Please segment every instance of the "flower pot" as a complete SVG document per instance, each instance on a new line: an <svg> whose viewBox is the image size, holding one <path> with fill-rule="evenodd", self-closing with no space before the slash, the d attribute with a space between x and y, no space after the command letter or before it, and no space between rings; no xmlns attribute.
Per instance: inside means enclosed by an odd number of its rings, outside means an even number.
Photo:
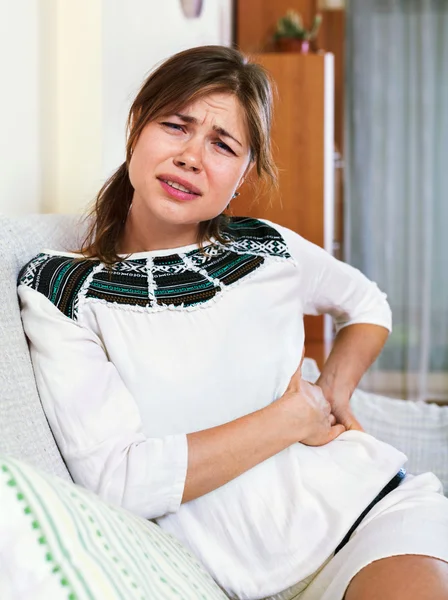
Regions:
<svg viewBox="0 0 448 600"><path fill-rule="evenodd" d="M284 37L276 39L276 45L277 49L281 52L298 52L304 54L308 54L310 49L310 44L308 40L303 40L295 38L290 38Z"/></svg>

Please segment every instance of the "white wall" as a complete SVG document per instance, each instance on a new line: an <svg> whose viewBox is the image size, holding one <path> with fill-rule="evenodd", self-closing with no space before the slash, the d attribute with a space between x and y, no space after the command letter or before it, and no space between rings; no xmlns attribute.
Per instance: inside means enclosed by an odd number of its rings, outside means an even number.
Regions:
<svg viewBox="0 0 448 600"><path fill-rule="evenodd" d="M41 166L39 154L39 92L38 49L38 0L0 0L0 54L1 76L0 111L0 213L11 214L20 214L39 211L41 204Z"/></svg>
<svg viewBox="0 0 448 600"><path fill-rule="evenodd" d="M204 0L203 14L197 19L185 19L178 0L31 0L0 0L0 55L2 59L2 92L0 96L0 211L10 215L32 212L82 212L92 200L103 182L124 159L126 116L133 97L146 75L158 62L181 49L204 44L230 43L231 29L231 0Z"/></svg>
<svg viewBox="0 0 448 600"><path fill-rule="evenodd" d="M177 52L190 47L211 44L231 44L231 0L204 0L202 13L198 19L186 19L177 0L103 0L102 24L103 30L102 42L103 54L103 123L104 133L103 172L106 177L123 162L125 149L125 124L128 111L133 99L146 76L156 64Z"/></svg>

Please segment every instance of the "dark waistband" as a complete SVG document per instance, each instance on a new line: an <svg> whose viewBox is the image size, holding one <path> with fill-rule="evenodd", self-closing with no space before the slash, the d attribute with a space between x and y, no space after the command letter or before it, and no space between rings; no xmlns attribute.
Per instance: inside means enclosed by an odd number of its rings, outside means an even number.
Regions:
<svg viewBox="0 0 448 600"><path fill-rule="evenodd" d="M335 554L341 550L344 545L348 542L351 536L360 523L372 508L376 504L381 500L389 493L393 490L397 488L403 480L406 474L406 470L402 468L389 482L380 492L362 513L354 523L346 535L341 542L337 547L334 554Z"/></svg>

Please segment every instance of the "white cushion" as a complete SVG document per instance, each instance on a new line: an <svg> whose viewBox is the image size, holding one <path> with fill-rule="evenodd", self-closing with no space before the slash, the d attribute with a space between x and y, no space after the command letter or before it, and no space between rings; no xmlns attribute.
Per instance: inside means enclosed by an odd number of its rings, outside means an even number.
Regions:
<svg viewBox="0 0 448 600"><path fill-rule="evenodd" d="M0 457L0 599L5 600L123 600L181 600L225 600L225 595L192 555L187 552L179 542L153 523L132 515L126 511L106 504L93 494L71 483L44 473L16 459Z"/></svg>
<svg viewBox="0 0 448 600"><path fill-rule="evenodd" d="M351 402L354 414L367 432L381 440L390 444L402 451L409 458L405 466L409 472L416 475L429 471L434 472L442 482L446 496L448 492L448 406L440 406L423 402L408 401L381 396L373 393L368 393L358 389L353 395Z"/></svg>
<svg viewBox="0 0 448 600"><path fill-rule="evenodd" d="M45 247L72 249L79 245L78 238L80 234L79 217L63 215L29 215L21 217L7 217L0 215L0 287L2 294L2 301L0 305L0 413L1 432L0 439L0 453L17 456L51 473L70 479L68 472L57 448L40 403L27 344L21 321L17 292L17 278L20 268Z"/></svg>

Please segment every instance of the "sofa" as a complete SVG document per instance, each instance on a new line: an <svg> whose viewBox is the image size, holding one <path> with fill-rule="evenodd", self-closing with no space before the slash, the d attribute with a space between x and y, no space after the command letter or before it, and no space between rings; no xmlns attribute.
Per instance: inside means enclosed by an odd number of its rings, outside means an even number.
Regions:
<svg viewBox="0 0 448 600"><path fill-rule="evenodd" d="M0 552L0 596L2 600L24 598L127 598L179 598L175 586L186 586L182 593L184 598L226 598L223 592L208 579L194 559L154 524L145 522L115 507L99 507L96 497L74 485L56 445L39 400L26 340L22 327L16 289L17 276L20 268L37 253L46 248L73 250L77 248L83 232L83 226L79 217L67 215L35 215L12 217L0 216L0 286L2 297L0 310L0 468L4 477L4 494L0 493ZM448 407L406 402L378 396L357 390L352 399L354 412L368 433L396 446L409 456L409 472L418 473L433 469L448 489ZM103 545L87 556L89 544L84 543L70 551L59 549L60 558L56 560L57 544L44 555L53 559L42 561L43 549L29 560L40 563L36 569L23 572L23 543L30 545L30 530L36 537L43 521L48 524L53 515L59 515L60 527L66 527L64 540L74 539L80 518L86 529L95 521L103 523L96 535ZM122 574L123 581L110 583L105 573L116 573L105 568L110 552L112 541L116 546L116 554L123 563L129 559L120 555L124 546L125 532L116 540L110 526L112 521L117 532L125 522L126 535L133 535L132 547L143 548L158 567L152 566L152 573L159 573L156 585L162 585L162 591L145 591L148 577L145 567L137 569L137 559L133 556L125 572L134 569L134 588L129 581L129 575ZM158 552L165 543L177 555L181 554L193 572L181 581L181 571L171 572L173 561L162 564ZM82 562L91 576L91 589L87 594L77 573ZM305 360L303 372L306 379L313 380L319 375L314 361ZM41 518L23 522L24 511L27 518L39 507ZM46 534L36 538L36 549L49 543ZM28 495L36 500L22 509L21 504ZM109 553L101 565L97 555L101 552ZM60 569L65 569L71 576L59 577ZM90 518L82 506L92 506ZM60 582L71 581L72 591ZM121 584L125 586L121 596L116 591ZM73 559L71 564L66 564L67 554ZM91 592L101 582L100 592ZM46 494L46 504L42 509L42 497ZM209 591L199 593L202 585ZM111 543L102 543L105 535Z"/></svg>

